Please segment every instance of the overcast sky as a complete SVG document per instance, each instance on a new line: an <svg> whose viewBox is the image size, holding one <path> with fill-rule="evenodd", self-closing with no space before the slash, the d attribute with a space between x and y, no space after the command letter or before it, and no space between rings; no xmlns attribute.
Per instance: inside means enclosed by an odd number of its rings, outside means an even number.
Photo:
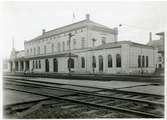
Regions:
<svg viewBox="0 0 167 120"><path fill-rule="evenodd" d="M14 37L15 45L16 50L20 50L24 49L24 40L30 40L35 37L42 33L42 29L46 29L46 31L53 29L79 21L85 19L85 14L88 13L90 14L90 18L91 20L102 24L112 28L117 26L122 23L122 27L119 27L119 38L118 36L119 41L124 40L128 40L140 43L147 43L149 39L149 31L153 32L153 39L159 39L154 34L157 32L165 31L167 27L167 13L166 15L167 7L167 2L23 2L17 1L19 2L4 2L1 7L3 16L2 15L3 21L2 20L3 26L3 45L2 43L3 53L4 57L8 57L12 48L12 37ZM73 12L75 15L75 21L73 18Z"/></svg>

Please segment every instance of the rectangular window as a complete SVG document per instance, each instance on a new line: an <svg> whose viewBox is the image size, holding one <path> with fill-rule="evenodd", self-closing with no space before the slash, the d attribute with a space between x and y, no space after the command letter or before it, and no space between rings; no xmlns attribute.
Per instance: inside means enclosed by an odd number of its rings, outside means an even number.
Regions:
<svg viewBox="0 0 167 120"><path fill-rule="evenodd" d="M81 42L81 48L85 48L85 39L86 38L82 37Z"/></svg>
<svg viewBox="0 0 167 120"><path fill-rule="evenodd" d="M38 63L36 59L35 64L35 68L39 69L38 68Z"/></svg>
<svg viewBox="0 0 167 120"><path fill-rule="evenodd" d="M29 50L27 50L27 55L29 55Z"/></svg>
<svg viewBox="0 0 167 120"><path fill-rule="evenodd" d="M36 55L36 48L34 48L34 55Z"/></svg>
<svg viewBox="0 0 167 120"><path fill-rule="evenodd" d="M102 44L106 44L106 37L102 37Z"/></svg>
<svg viewBox="0 0 167 120"><path fill-rule="evenodd" d="M44 46L44 54L46 54L46 46Z"/></svg>
<svg viewBox="0 0 167 120"><path fill-rule="evenodd" d="M142 67L145 67L145 56L142 56Z"/></svg>
<svg viewBox="0 0 167 120"><path fill-rule="evenodd" d="M76 39L73 39L73 47L75 50L76 46Z"/></svg>
<svg viewBox="0 0 167 120"><path fill-rule="evenodd" d="M67 45L69 48L69 45L70 41L68 39L67 41Z"/></svg>
<svg viewBox="0 0 167 120"><path fill-rule="evenodd" d="M138 67L141 67L141 56L139 54L138 59Z"/></svg>
<svg viewBox="0 0 167 120"><path fill-rule="evenodd" d="M52 44L51 46L52 54L54 51L54 44Z"/></svg>
<svg viewBox="0 0 167 120"><path fill-rule="evenodd" d="M32 47L30 50L32 56Z"/></svg>
<svg viewBox="0 0 167 120"><path fill-rule="evenodd" d="M58 45L57 48L58 48L58 52L62 51L61 50L61 43L56 44Z"/></svg>
<svg viewBox="0 0 167 120"><path fill-rule="evenodd" d="M81 67L84 68L85 68L85 58L83 57L81 57Z"/></svg>
<svg viewBox="0 0 167 120"><path fill-rule="evenodd" d="M62 45L63 43L63 51L65 51L65 42L63 41Z"/></svg>
<svg viewBox="0 0 167 120"><path fill-rule="evenodd" d="M35 68L35 64L33 59L33 63L31 64L33 64L33 68Z"/></svg>
<svg viewBox="0 0 167 120"><path fill-rule="evenodd" d="M146 66L147 68L149 64L148 57L149 56L146 56Z"/></svg>
<svg viewBox="0 0 167 120"><path fill-rule="evenodd" d="M40 54L40 47L38 47L38 54Z"/></svg>

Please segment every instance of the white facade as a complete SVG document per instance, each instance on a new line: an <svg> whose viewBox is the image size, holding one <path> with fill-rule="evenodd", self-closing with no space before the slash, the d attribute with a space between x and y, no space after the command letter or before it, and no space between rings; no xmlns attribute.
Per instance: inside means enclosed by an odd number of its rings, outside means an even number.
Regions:
<svg viewBox="0 0 167 120"><path fill-rule="evenodd" d="M9 65L11 66L7 69L13 72L32 72L36 73L51 72L66 73L70 72L81 73L94 73L117 74L134 74L153 73L155 70L158 56L157 49L149 46L132 42L126 41L122 41L118 42L117 39L118 32L117 28L111 29L107 27L94 22L90 20L88 14L85 20L53 30L47 32L43 29L43 34L31 40L24 43L25 48L24 51L24 56L19 57L18 54L23 55L17 52L14 54L12 51L12 56L16 56L10 60ZM71 63L69 68L69 58L71 58ZM71 38L69 34L72 34Z"/></svg>

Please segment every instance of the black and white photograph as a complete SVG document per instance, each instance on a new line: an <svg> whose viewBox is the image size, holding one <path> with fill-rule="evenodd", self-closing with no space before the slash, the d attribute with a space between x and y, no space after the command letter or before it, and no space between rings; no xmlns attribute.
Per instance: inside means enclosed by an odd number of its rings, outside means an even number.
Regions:
<svg viewBox="0 0 167 120"><path fill-rule="evenodd" d="M2 1L0 7L2 15L1 23L2 35L1 43L2 67L2 78L1 82L2 86L2 115L3 119L98 119L120 119L124 118L129 119L148 119L152 118L161 119L165 119L165 37L167 26L167 1L104 1L100 0L96 1L84 1Z"/></svg>

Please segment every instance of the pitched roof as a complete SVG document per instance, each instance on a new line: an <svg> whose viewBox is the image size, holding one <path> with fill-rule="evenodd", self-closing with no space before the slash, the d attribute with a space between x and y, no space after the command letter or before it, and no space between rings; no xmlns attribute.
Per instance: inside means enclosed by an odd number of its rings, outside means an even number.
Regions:
<svg viewBox="0 0 167 120"><path fill-rule="evenodd" d="M103 44L92 49L90 50L98 50L102 49L115 48L121 47L122 44L128 44L134 46L139 46L146 47L153 48L153 47L143 44L133 42L129 41L116 41L118 42L106 43L108 44Z"/></svg>
<svg viewBox="0 0 167 120"><path fill-rule="evenodd" d="M96 27L105 29L109 30L114 33L116 32L112 29L108 27L103 25L90 20L84 19L86 20L84 20L74 23L61 27L51 30L50 30L46 32L42 35L40 35L36 37L29 41L33 41L41 39L47 37L54 35L60 34L66 32L68 32L72 30L88 26L92 27Z"/></svg>

